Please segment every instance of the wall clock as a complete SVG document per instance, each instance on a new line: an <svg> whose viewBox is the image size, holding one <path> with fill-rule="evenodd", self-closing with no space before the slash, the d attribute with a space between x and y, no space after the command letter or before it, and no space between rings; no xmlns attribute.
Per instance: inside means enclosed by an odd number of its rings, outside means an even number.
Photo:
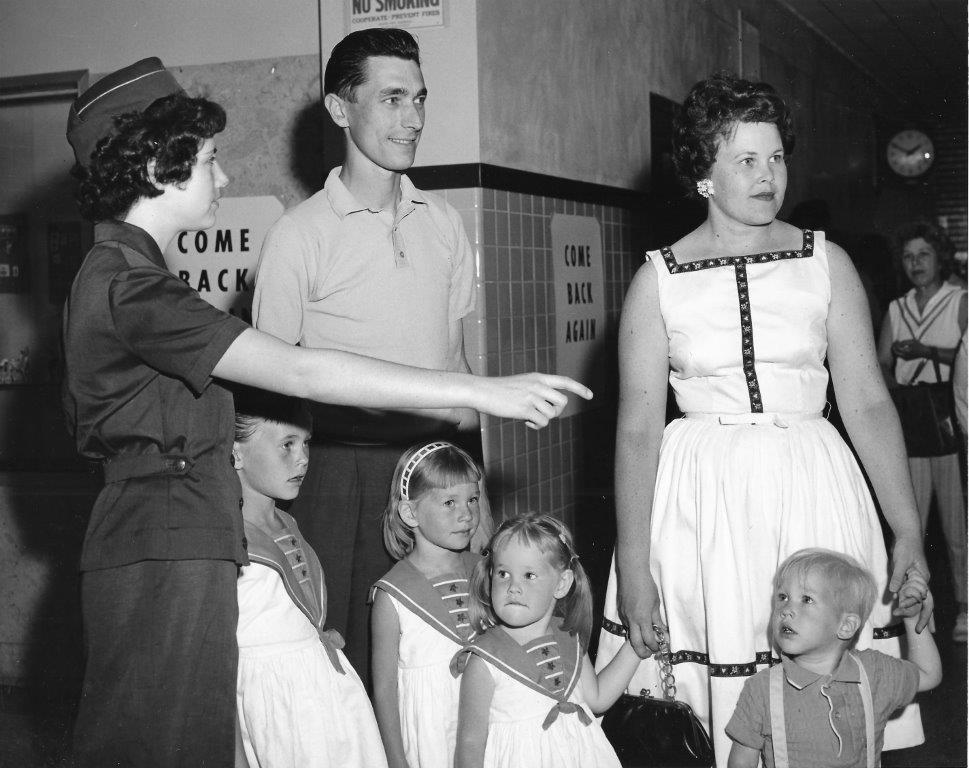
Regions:
<svg viewBox="0 0 969 768"><path fill-rule="evenodd" d="M886 158L889 166L893 172L902 177L912 179L919 177L926 173L933 164L935 157L934 145L929 137L922 131L915 129L906 129L896 133L889 139L886 150Z"/></svg>

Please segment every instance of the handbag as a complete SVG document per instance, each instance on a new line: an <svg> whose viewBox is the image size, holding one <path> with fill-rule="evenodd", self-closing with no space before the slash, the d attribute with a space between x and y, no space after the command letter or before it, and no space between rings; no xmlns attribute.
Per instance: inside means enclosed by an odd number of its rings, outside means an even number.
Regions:
<svg viewBox="0 0 969 768"><path fill-rule="evenodd" d="M659 661L664 698L653 698L645 688L639 695L623 694L602 718L601 726L616 752L622 765L628 768L710 768L715 764L712 743L702 724L686 702L676 700L676 687L668 641L662 632L658 632L660 643Z"/></svg>
<svg viewBox="0 0 969 768"><path fill-rule="evenodd" d="M924 382L916 384L912 383L919 375L928 361L924 359L916 369L908 384L891 389L890 393L897 409L907 452L909 457L925 457L940 456L955 453L959 450L959 441L955 426L954 405L950 382L943 382L938 361L933 359L937 382L932 383Z"/></svg>

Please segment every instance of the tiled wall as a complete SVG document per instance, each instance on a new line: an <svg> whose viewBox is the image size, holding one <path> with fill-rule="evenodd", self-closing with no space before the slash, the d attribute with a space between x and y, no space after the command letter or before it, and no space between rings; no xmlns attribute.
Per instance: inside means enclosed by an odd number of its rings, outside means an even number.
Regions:
<svg viewBox="0 0 969 768"><path fill-rule="evenodd" d="M490 189L474 188L439 191L462 215L477 261L478 310L465 324L466 351L473 371L490 375L508 375L531 371L556 372L555 307L550 224L554 213L596 217L602 234L607 328L607 360L614 360L615 332L625 291L641 259L632 253L632 212L621 208ZM527 428L522 422L483 416L482 440L488 488L496 520L528 511L545 511L573 524L583 496L600 493L601 473L588 471L601 457L588 455L594 446L611 443L615 404L614 391L607 381L606 391L597 392L593 411L554 421L540 432ZM610 434L590 434L591 430Z"/></svg>

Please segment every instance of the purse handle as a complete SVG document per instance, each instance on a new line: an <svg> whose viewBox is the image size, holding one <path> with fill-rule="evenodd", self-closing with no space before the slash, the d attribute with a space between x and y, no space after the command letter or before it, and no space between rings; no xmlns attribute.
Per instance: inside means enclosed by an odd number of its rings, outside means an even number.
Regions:
<svg viewBox="0 0 969 768"><path fill-rule="evenodd" d="M916 380L923 370L927 362L929 362L930 358L922 358L908 382L908 386L915 385ZM937 355L933 355L931 359L934 369L936 377L938 383L945 383L942 378L940 364Z"/></svg>

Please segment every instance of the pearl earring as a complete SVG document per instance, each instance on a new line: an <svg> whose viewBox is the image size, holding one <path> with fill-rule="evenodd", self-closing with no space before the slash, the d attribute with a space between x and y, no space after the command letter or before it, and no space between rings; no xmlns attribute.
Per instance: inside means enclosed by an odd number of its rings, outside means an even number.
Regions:
<svg viewBox="0 0 969 768"><path fill-rule="evenodd" d="M714 190L712 180L708 179L702 179L696 182L697 193L704 198L708 198L714 195Z"/></svg>

